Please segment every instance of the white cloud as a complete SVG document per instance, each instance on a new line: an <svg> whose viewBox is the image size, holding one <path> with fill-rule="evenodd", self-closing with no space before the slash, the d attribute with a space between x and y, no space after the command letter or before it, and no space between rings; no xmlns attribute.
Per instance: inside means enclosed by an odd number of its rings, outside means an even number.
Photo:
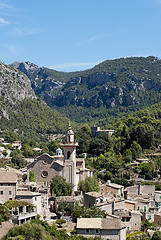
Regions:
<svg viewBox="0 0 161 240"><path fill-rule="evenodd" d="M12 6L3 2L4 1L0 1L0 9L8 9L13 10L16 9Z"/></svg>
<svg viewBox="0 0 161 240"><path fill-rule="evenodd" d="M101 61L87 62L70 63L57 64L50 66L48 66L48 68L58 70L64 70L65 72L65 69L70 69L72 71L73 71L72 69L75 69L79 71L80 69L85 68L87 68L85 69L93 67L103 61L102 59Z"/></svg>
<svg viewBox="0 0 161 240"><path fill-rule="evenodd" d="M9 25L7 24L11 23L3 18L0 18L0 25Z"/></svg>
<svg viewBox="0 0 161 240"><path fill-rule="evenodd" d="M105 38L104 37L108 34L106 34L102 33L104 34L95 35L92 37L88 39L81 42L76 43L75 46L80 46L93 41L97 39Z"/></svg>
<svg viewBox="0 0 161 240"><path fill-rule="evenodd" d="M13 33L13 35L17 37L21 37L25 36L34 35L39 33L43 30L39 29L34 29L20 28L14 28Z"/></svg>
<svg viewBox="0 0 161 240"><path fill-rule="evenodd" d="M81 42L79 42L74 45L75 47L83 45L94 41L99 39L103 39L109 37L119 34L121 31L120 29L119 31L117 31L106 33L98 34L93 36L88 39L85 40Z"/></svg>

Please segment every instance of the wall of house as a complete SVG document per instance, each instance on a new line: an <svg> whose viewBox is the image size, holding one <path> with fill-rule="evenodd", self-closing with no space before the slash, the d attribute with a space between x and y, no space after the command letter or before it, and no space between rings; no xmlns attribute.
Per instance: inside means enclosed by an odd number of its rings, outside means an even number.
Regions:
<svg viewBox="0 0 161 240"><path fill-rule="evenodd" d="M114 202L114 210L124 210L125 208L125 204L124 200L122 201L118 201Z"/></svg>
<svg viewBox="0 0 161 240"><path fill-rule="evenodd" d="M143 203L145 202L136 202L136 206L135 204L136 208L135 210L137 210L141 212L148 212L149 210L149 203L147 202Z"/></svg>
<svg viewBox="0 0 161 240"><path fill-rule="evenodd" d="M140 194L141 195L153 195L154 197L155 189L155 185L140 185L139 189L140 188L139 190Z"/></svg>
<svg viewBox="0 0 161 240"><path fill-rule="evenodd" d="M11 199L13 200L15 199L16 189L16 183L5 183L7 184L3 183L0 183L0 203L4 203L9 200Z"/></svg>
<svg viewBox="0 0 161 240"><path fill-rule="evenodd" d="M160 214L154 214L154 222L158 223L156 224L161 224L161 218Z"/></svg>
<svg viewBox="0 0 161 240"><path fill-rule="evenodd" d="M155 201L157 202L161 202L161 192L155 192Z"/></svg>
<svg viewBox="0 0 161 240"><path fill-rule="evenodd" d="M109 203L103 205L99 206L101 205L97 206L102 210L105 210L107 214L113 214L113 206L112 205L114 204L111 203L107 204Z"/></svg>
<svg viewBox="0 0 161 240"><path fill-rule="evenodd" d="M93 196L86 194L84 196L84 206L88 208L92 206L95 206L93 205L97 202L96 201L97 198Z"/></svg>
<svg viewBox="0 0 161 240"><path fill-rule="evenodd" d="M138 186L130 186L132 187L128 187L127 190L127 194L131 196L135 195L136 197L138 194Z"/></svg>
<svg viewBox="0 0 161 240"><path fill-rule="evenodd" d="M104 191L107 193L111 193L117 196L121 196L121 192L120 189L117 189L112 187L108 185L107 184L105 188L104 189Z"/></svg>
<svg viewBox="0 0 161 240"><path fill-rule="evenodd" d="M132 213L131 216L131 221L130 219L131 225L131 230L138 231L141 227L141 215L139 214Z"/></svg>
<svg viewBox="0 0 161 240"><path fill-rule="evenodd" d="M109 239L110 240L125 240L126 238L126 229L118 230L117 229L115 230L107 229L109 230L101 230L97 233L96 234L96 229L89 229L89 233L86 232L86 229L77 229L77 233L80 235L83 235L85 237L93 237L98 236L105 240Z"/></svg>
<svg viewBox="0 0 161 240"><path fill-rule="evenodd" d="M125 209L131 210L135 210L135 204L134 203L126 202L125 200Z"/></svg>

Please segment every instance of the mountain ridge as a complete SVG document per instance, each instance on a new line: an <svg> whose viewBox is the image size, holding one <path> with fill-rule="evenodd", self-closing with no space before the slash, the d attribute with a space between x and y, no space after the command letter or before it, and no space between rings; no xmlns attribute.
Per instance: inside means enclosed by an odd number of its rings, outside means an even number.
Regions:
<svg viewBox="0 0 161 240"><path fill-rule="evenodd" d="M83 71L66 73L44 68L39 68L39 72L33 68L31 69L35 73L39 73L39 78L34 77L30 70L26 70L31 82L36 95L42 98L50 107L55 108L59 111L65 113L71 120L78 121L77 119L85 118L84 114L88 108L88 113L94 118L95 112L94 108L98 110L102 108L105 115L113 109L120 109L125 112L136 108L140 108L154 104L161 100L161 59L152 56L147 57L137 57L123 58L112 60L107 60L90 69ZM23 69L24 63L19 63L19 70L24 71ZM54 88L53 83L57 81L61 83ZM85 121L89 121L90 117L88 115ZM75 111L76 107L78 116L76 116ZM26 63L29 67L30 63ZM44 73L46 75L43 79Z"/></svg>

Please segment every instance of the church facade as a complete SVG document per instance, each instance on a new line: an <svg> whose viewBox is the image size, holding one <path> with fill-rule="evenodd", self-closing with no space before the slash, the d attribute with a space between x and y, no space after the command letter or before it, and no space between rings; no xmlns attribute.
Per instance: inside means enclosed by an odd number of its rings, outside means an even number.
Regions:
<svg viewBox="0 0 161 240"><path fill-rule="evenodd" d="M68 130L66 136L66 141L61 143L61 147L62 147L64 151L64 156L61 149L60 148L56 150L56 154L55 156L51 156L47 153L43 154L35 159L35 161L28 165L28 181L29 179L29 174L32 169L35 173L36 182L46 182L49 184L52 178L57 175L62 176L67 182L72 184L74 188L74 192L78 190L78 182L84 180L87 176L91 177L93 173L88 169L85 168L85 159L83 158L76 158L76 148L78 144L74 139L74 133L70 125L69 124Z"/></svg>

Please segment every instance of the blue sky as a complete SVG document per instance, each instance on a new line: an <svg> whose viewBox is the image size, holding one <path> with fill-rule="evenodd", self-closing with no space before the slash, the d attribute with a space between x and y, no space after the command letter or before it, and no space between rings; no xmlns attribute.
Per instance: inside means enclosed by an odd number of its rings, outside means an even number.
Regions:
<svg viewBox="0 0 161 240"><path fill-rule="evenodd" d="M152 55L161 58L161 0L0 0L0 60L7 64L17 61L28 61L38 65L47 67L62 71L72 71L89 69L100 62L110 59L114 59L122 57L141 56L147 56Z"/></svg>

